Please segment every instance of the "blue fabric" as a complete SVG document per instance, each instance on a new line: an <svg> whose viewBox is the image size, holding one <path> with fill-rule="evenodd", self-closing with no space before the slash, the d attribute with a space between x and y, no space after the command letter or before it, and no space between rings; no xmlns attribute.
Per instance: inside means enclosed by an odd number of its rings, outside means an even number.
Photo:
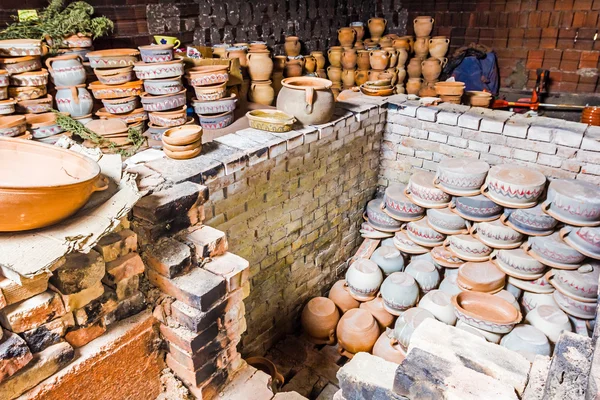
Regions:
<svg viewBox="0 0 600 400"><path fill-rule="evenodd" d="M474 56L465 57L461 63L455 68L452 74L456 81L465 82L465 91L488 91L497 96L499 88L499 80L497 63L497 59L494 52L488 52L485 58L479 59Z"/></svg>

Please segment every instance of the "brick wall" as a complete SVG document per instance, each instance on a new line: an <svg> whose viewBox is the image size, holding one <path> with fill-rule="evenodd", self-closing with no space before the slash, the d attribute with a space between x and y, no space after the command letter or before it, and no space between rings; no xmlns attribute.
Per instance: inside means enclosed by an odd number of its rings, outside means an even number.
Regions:
<svg viewBox="0 0 600 400"><path fill-rule="evenodd" d="M494 1L490 0L472 1L413 0L402 2L409 12L408 29L412 33L412 21L416 15L430 15L436 18L432 35L445 35L451 37L451 51L474 42L492 47L498 54L502 87L515 89L534 88L537 67L551 70L550 92L595 93L598 89L598 71L600 51L600 40L594 40L599 26L600 0L516 0Z"/></svg>

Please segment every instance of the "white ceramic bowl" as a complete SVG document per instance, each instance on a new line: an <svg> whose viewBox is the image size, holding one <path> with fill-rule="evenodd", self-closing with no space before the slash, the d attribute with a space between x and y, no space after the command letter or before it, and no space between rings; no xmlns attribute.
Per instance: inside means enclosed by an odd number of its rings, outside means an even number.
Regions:
<svg viewBox="0 0 600 400"><path fill-rule="evenodd" d="M509 349L517 352L525 357L531 362L533 362L536 355L551 356L551 351L550 344L547 337L543 332L531 325L523 324L515 326L513 330L502 338L500 345Z"/></svg>
<svg viewBox="0 0 600 400"><path fill-rule="evenodd" d="M505 249L515 248L521 245L523 238L522 234L505 225L498 220L487 222L478 222L474 224L470 230L470 233L483 243L492 248Z"/></svg>
<svg viewBox="0 0 600 400"><path fill-rule="evenodd" d="M480 193L480 189L484 182L490 167L485 161L469 158L448 158L441 161L438 166L434 184L439 188L452 195L461 196L476 195Z"/></svg>
<svg viewBox="0 0 600 400"><path fill-rule="evenodd" d="M592 183L580 180L554 180L549 184L546 201L543 204L543 210L556 219L567 224L577 226L596 226L600 225L600 187Z"/></svg>
<svg viewBox="0 0 600 400"><path fill-rule="evenodd" d="M591 258L600 259L600 228L588 227L578 227L566 226L560 230L560 236L569 246L581 253Z"/></svg>
<svg viewBox="0 0 600 400"><path fill-rule="evenodd" d="M424 260L414 260L406 267L405 272L413 277L417 282L422 292L426 293L438 287L440 280L439 272L432 262Z"/></svg>
<svg viewBox="0 0 600 400"><path fill-rule="evenodd" d="M407 236L413 241L419 245L426 247L435 247L441 245L447 236L434 230L427 222L427 217L417 221L410 222L405 225Z"/></svg>
<svg viewBox="0 0 600 400"><path fill-rule="evenodd" d="M455 234L464 234L468 233L466 220L459 215L453 212L448 208L443 208L439 209L427 209L427 222L429 226L438 232L448 235Z"/></svg>
<svg viewBox="0 0 600 400"><path fill-rule="evenodd" d="M587 320L591 319L595 319L596 315L596 303L582 302L570 297L563 294L560 291L556 290L552 295L559 308L566 313L574 317Z"/></svg>
<svg viewBox="0 0 600 400"><path fill-rule="evenodd" d="M544 190L546 182L546 177L541 173L530 168L514 164L501 164L492 167L489 171L484 185L481 192L498 204L506 207L517 208L526 208L533 207Z"/></svg>
<svg viewBox="0 0 600 400"><path fill-rule="evenodd" d="M400 221L404 221L406 222L421 219L425 211L424 208L412 202L405 194L406 185L396 184L392 184L385 189L383 212L391 217Z"/></svg>
<svg viewBox="0 0 600 400"><path fill-rule="evenodd" d="M404 258L399 250L394 246L381 246L373 252L370 258L373 261L380 267L385 275L389 275L394 272L400 272L404 270Z"/></svg>
<svg viewBox="0 0 600 400"><path fill-rule="evenodd" d="M427 318L435 319L434 315L422 308L412 308L405 311L396 321L394 328L393 335L404 348L408 348L410 343L410 339L416 328Z"/></svg>
<svg viewBox="0 0 600 400"><path fill-rule="evenodd" d="M373 261L366 259L360 258L351 264L346 273L345 279L350 293L356 300L363 301L368 301L373 299L376 295L383 280L383 275L381 269Z"/></svg>
<svg viewBox="0 0 600 400"><path fill-rule="evenodd" d="M565 269L577 269L584 260L585 256L565 243L560 236L558 231L551 235L540 237L530 237L523 248L528 254L542 263L554 268Z"/></svg>
<svg viewBox="0 0 600 400"><path fill-rule="evenodd" d="M496 264L500 269L508 275L524 280L534 280L539 278L546 272L546 266L529 255L523 250L523 249L519 248L518 249L506 250L500 250L496 251L490 256L490 260Z"/></svg>
<svg viewBox="0 0 600 400"><path fill-rule="evenodd" d="M551 306L558 307L551 293L539 293L529 292L525 291L522 296L521 303L524 313L527 314L532 310L541 305L547 305Z"/></svg>
<svg viewBox="0 0 600 400"><path fill-rule="evenodd" d="M560 270L554 269L549 271L546 275L546 277L552 286L565 295L582 302L592 303L596 303L598 295L598 283L600 276L600 265L597 262L584 264L576 270Z"/></svg>
<svg viewBox="0 0 600 400"><path fill-rule="evenodd" d="M447 206L451 199L450 195L435 187L433 183L435 174L423 171L414 173L411 177L405 192L412 202L422 207L429 208L443 208Z"/></svg>
<svg viewBox="0 0 600 400"><path fill-rule="evenodd" d="M459 235L449 236L444 243L444 247L452 252L457 257L467 261L480 262L488 260L489 255L492 253L492 248L484 244L472 236L462 234L464 235Z"/></svg>

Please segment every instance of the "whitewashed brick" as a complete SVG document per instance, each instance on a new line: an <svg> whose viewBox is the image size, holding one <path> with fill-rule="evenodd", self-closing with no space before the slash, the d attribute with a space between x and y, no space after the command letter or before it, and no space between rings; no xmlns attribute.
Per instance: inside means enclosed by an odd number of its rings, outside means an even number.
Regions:
<svg viewBox="0 0 600 400"><path fill-rule="evenodd" d="M551 155L540 153L538 156L537 162L540 164L558 168L562 166L563 160L559 157Z"/></svg>
<svg viewBox="0 0 600 400"><path fill-rule="evenodd" d="M539 141L548 142L552 141L553 135L553 131L550 127L532 125L529 129L527 138L530 139Z"/></svg>
<svg viewBox="0 0 600 400"><path fill-rule="evenodd" d="M447 156L438 152L433 152L433 161L438 163L447 158L448 158Z"/></svg>
<svg viewBox="0 0 600 400"><path fill-rule="evenodd" d="M490 152L491 154L503 157L512 157L512 151L513 149L507 146L499 145L491 145Z"/></svg>
<svg viewBox="0 0 600 400"><path fill-rule="evenodd" d="M569 147L573 147L577 148L581 145L583 137L583 133L574 132L567 130L557 129L555 132L555 136L553 142L557 144L562 145Z"/></svg>
<svg viewBox="0 0 600 400"><path fill-rule="evenodd" d="M507 138L506 140L506 144L516 149L520 149L533 151L553 155L555 155L557 151L557 146L551 143L539 142L527 139Z"/></svg>
<svg viewBox="0 0 600 400"><path fill-rule="evenodd" d="M475 130L479 130L480 122L482 118L479 116L468 114L462 114L458 119L458 125L461 127Z"/></svg>
<svg viewBox="0 0 600 400"><path fill-rule="evenodd" d="M416 117L421 120L435 122L436 120L436 116L438 112L436 109L427 107L419 107L417 110Z"/></svg>
<svg viewBox="0 0 600 400"><path fill-rule="evenodd" d="M531 151L519 149L514 149L513 152L513 157L517 159L525 161L534 162L537 160L538 153Z"/></svg>
<svg viewBox="0 0 600 400"><path fill-rule="evenodd" d="M576 179L585 181L596 184L596 185L600 185L600 176L583 174L578 174L576 178Z"/></svg>
<svg viewBox="0 0 600 400"><path fill-rule="evenodd" d="M483 118L480 123L480 130L484 132L488 132L500 134L503 132L504 126L505 125L504 121L500 120L493 119L487 118Z"/></svg>
<svg viewBox="0 0 600 400"><path fill-rule="evenodd" d="M460 137L449 136L448 139L447 143L452 146L456 147L465 148L468 146L468 140Z"/></svg>
<svg viewBox="0 0 600 400"><path fill-rule="evenodd" d="M429 132L429 140L436 141L434 142L446 143L449 136L435 132L431 131L433 132Z"/></svg>
<svg viewBox="0 0 600 400"><path fill-rule="evenodd" d="M407 126L402 125L395 123L391 124L388 124L389 127L391 127L391 131L396 134L403 136L408 136L410 132L410 128Z"/></svg>
<svg viewBox="0 0 600 400"><path fill-rule="evenodd" d="M404 115L400 114L393 114L391 117L390 121L395 124L399 124L405 126L418 128L422 128L423 121L417 119L417 118Z"/></svg>
<svg viewBox="0 0 600 400"><path fill-rule="evenodd" d="M414 157L405 157L404 156L403 161L408 162L411 166L420 168L421 167L423 166L424 160Z"/></svg>
<svg viewBox="0 0 600 400"><path fill-rule="evenodd" d="M462 136L463 129L457 126L444 125L437 123L428 122L424 121L426 122L422 122L422 128L431 132L432 131L446 134L449 136L453 136L458 137Z"/></svg>
<svg viewBox="0 0 600 400"><path fill-rule="evenodd" d="M507 138L502 135L495 134L483 132L467 129L463 129L463 137L467 139L472 140L483 142L490 144L504 144Z"/></svg>
<svg viewBox="0 0 600 400"><path fill-rule="evenodd" d="M504 159L501 157L487 153L481 153L480 158L482 160L487 162L491 165L496 165L504 163Z"/></svg>
<svg viewBox="0 0 600 400"><path fill-rule="evenodd" d="M526 138L530 127L529 125L517 123L509 120L504 124L503 134L506 136L521 138Z"/></svg>
<svg viewBox="0 0 600 400"><path fill-rule="evenodd" d="M433 172L437 171L438 164L437 162L425 160L423 163L422 167L425 169L430 171Z"/></svg>
<svg viewBox="0 0 600 400"><path fill-rule="evenodd" d="M394 133L388 132L383 135L383 140L389 141L393 143L400 143L402 139L402 136Z"/></svg>
<svg viewBox="0 0 600 400"><path fill-rule="evenodd" d="M586 164L587 165L583 165L581 169L581 173L585 174L600 175L600 165Z"/></svg>
<svg viewBox="0 0 600 400"><path fill-rule="evenodd" d="M557 146L557 151L556 155L564 159L569 159L575 157L577 153L577 150L572 148L561 146Z"/></svg>
<svg viewBox="0 0 600 400"><path fill-rule="evenodd" d="M580 162L575 160L564 160L561 166L561 168L569 171L577 173L580 172L582 167Z"/></svg>
<svg viewBox="0 0 600 400"><path fill-rule="evenodd" d="M461 114L450 112L442 111L437 114L437 122L441 124L449 125L454 126L458 125L458 119Z"/></svg>
<svg viewBox="0 0 600 400"><path fill-rule="evenodd" d="M423 129L411 128L410 132L410 136L414 138L421 139L427 139L429 134L429 132Z"/></svg>
<svg viewBox="0 0 600 400"><path fill-rule="evenodd" d="M600 164L600 153L593 152L581 150L577 152L577 154L576 159L583 162L591 163L596 164Z"/></svg>
<svg viewBox="0 0 600 400"><path fill-rule="evenodd" d="M585 132L585 136L592 139L600 139L600 126L597 126L589 125Z"/></svg>
<svg viewBox="0 0 600 400"><path fill-rule="evenodd" d="M433 160L433 152L420 150L415 150L415 157L427 160Z"/></svg>
<svg viewBox="0 0 600 400"><path fill-rule="evenodd" d="M485 143L478 142L471 140L469 142L468 148L472 150L477 151L481 153L486 153L490 150L490 145Z"/></svg>
<svg viewBox="0 0 600 400"><path fill-rule="evenodd" d="M584 137L583 138L580 148L584 150L596 151L600 152L600 142L592 138Z"/></svg>
<svg viewBox="0 0 600 400"><path fill-rule="evenodd" d="M417 110L420 106L419 102L414 101L412 102L406 102L401 105L399 109L399 114L406 116L412 117L416 117Z"/></svg>
<svg viewBox="0 0 600 400"><path fill-rule="evenodd" d="M415 150L412 148L401 145L397 146L397 153L400 154L408 156L414 156L415 154Z"/></svg>

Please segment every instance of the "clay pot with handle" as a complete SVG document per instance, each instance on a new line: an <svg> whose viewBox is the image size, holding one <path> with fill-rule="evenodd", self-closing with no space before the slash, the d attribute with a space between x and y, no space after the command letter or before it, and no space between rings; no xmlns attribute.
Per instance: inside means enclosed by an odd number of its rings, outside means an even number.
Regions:
<svg viewBox="0 0 600 400"><path fill-rule="evenodd" d="M369 51L367 50L358 50L357 53L357 66L359 70L368 70L371 68L370 63Z"/></svg>
<svg viewBox="0 0 600 400"><path fill-rule="evenodd" d="M369 80L369 71L367 70L356 70L355 73L355 83L358 87L359 86L363 84Z"/></svg>
<svg viewBox="0 0 600 400"><path fill-rule="evenodd" d="M409 78L406 84L406 90L407 94L412 94L417 95L419 91L421 88L423 80L422 78Z"/></svg>
<svg viewBox="0 0 600 400"><path fill-rule="evenodd" d="M387 51L389 55L389 62L388 67L392 68L396 67L398 59L398 53L395 48L391 47L386 47L382 49L386 51Z"/></svg>
<svg viewBox="0 0 600 400"><path fill-rule="evenodd" d="M285 69L285 73L286 77L295 77L302 76L303 66L303 60L297 59L294 59L286 61Z"/></svg>
<svg viewBox="0 0 600 400"><path fill-rule="evenodd" d="M290 57L294 57L300 55L301 47L301 45L298 37L294 36L289 36L285 38L285 40L284 49L287 56Z"/></svg>
<svg viewBox="0 0 600 400"><path fill-rule="evenodd" d="M288 57L279 55L274 57L274 62L273 60L274 66L274 70L277 71L284 71L287 59L287 58Z"/></svg>
<svg viewBox="0 0 600 400"><path fill-rule="evenodd" d="M372 69L368 71L368 80L371 81L375 81L380 79L379 76L380 74L385 72L385 70L378 70Z"/></svg>
<svg viewBox="0 0 600 400"><path fill-rule="evenodd" d="M249 96L249 100L255 103L270 106L274 100L275 94L271 80L265 81L252 81L250 85Z"/></svg>
<svg viewBox="0 0 600 400"><path fill-rule="evenodd" d="M341 354L351 358L357 353L362 351L370 353L380 334L379 326L374 318L368 310L358 308L349 310L343 315L338 324L336 332L340 346L339 349Z"/></svg>
<svg viewBox="0 0 600 400"><path fill-rule="evenodd" d="M338 40L341 46L345 48L352 48L353 44L356 39L356 31L351 27L345 27L338 29Z"/></svg>
<svg viewBox="0 0 600 400"><path fill-rule="evenodd" d="M417 38L429 36L432 30L433 25L434 21L434 18L427 16L417 16L414 21L414 31Z"/></svg>
<svg viewBox="0 0 600 400"><path fill-rule="evenodd" d="M356 70L354 69L343 69L342 72L342 77L341 77L343 84L345 88L350 88L354 86L355 84L355 74Z"/></svg>
<svg viewBox="0 0 600 400"><path fill-rule="evenodd" d="M328 67L327 68L327 74L329 78L332 82L341 82L342 71L341 67L338 67L330 66Z"/></svg>
<svg viewBox="0 0 600 400"><path fill-rule="evenodd" d="M334 98L331 90L332 82L325 79L313 77L295 77L293 78L287 78L282 81L283 87L280 92L277 99L277 109L285 112L293 116L301 123L305 125L316 125L325 123L330 121L333 115L334 109Z"/></svg>
<svg viewBox="0 0 600 400"><path fill-rule="evenodd" d="M248 63L248 72L252 81L264 81L270 79L274 66L273 62L270 56L270 52L267 50L259 50L254 52L248 53L246 56Z"/></svg>
<svg viewBox="0 0 600 400"><path fill-rule="evenodd" d="M405 66L409 56L408 51L404 48L396 48L397 54L398 54L397 65L399 67L403 67Z"/></svg>
<svg viewBox="0 0 600 400"><path fill-rule="evenodd" d="M356 32L356 41L362 41L363 37L364 37L365 31L364 23L359 21L360 22L354 22L350 23L350 27Z"/></svg>
<svg viewBox="0 0 600 400"><path fill-rule="evenodd" d="M379 18L376 17L369 19L368 22L369 31L371 35L371 39L378 41L381 37L386 28L387 22L384 18Z"/></svg>
<svg viewBox="0 0 600 400"><path fill-rule="evenodd" d="M401 37L397 39L393 40L393 42L392 46L397 49L401 49L402 48L409 52L411 51L411 45L409 39L405 36L406 37Z"/></svg>
<svg viewBox="0 0 600 400"><path fill-rule="evenodd" d="M433 82L437 80L444 66L440 60L434 57L430 57L421 63L422 69L422 74L425 80L429 82Z"/></svg>
<svg viewBox="0 0 600 400"><path fill-rule="evenodd" d="M417 58L412 58L414 59L411 59L406 69L408 73L409 78L420 78L421 76L422 69L421 60Z"/></svg>
<svg viewBox="0 0 600 400"><path fill-rule="evenodd" d="M69 54L61 56L47 58L45 62L52 79L56 86L73 86L83 84L85 84L86 76L85 70L82 64L82 60L80 56L76 54Z"/></svg>
<svg viewBox="0 0 600 400"><path fill-rule="evenodd" d="M314 56L310 55L305 57L304 58L304 69L305 69L307 73L312 73L316 71L317 67L317 62Z"/></svg>
<svg viewBox="0 0 600 400"><path fill-rule="evenodd" d="M309 54L315 58L317 67L317 70L323 69L325 68L326 60L324 55L322 51L313 51Z"/></svg>
<svg viewBox="0 0 600 400"><path fill-rule="evenodd" d="M387 51L383 50L375 50L369 52L371 68L377 70L383 70L387 68L389 61L390 56Z"/></svg>
<svg viewBox="0 0 600 400"><path fill-rule="evenodd" d="M356 67L357 61L357 53L355 49L346 49L342 52L341 63L343 68L346 69L353 69Z"/></svg>
<svg viewBox="0 0 600 400"><path fill-rule="evenodd" d="M415 56L423 59L426 58L429 52L429 38L428 36L426 37L417 37L414 44L414 48Z"/></svg>
<svg viewBox="0 0 600 400"><path fill-rule="evenodd" d="M450 41L446 36L433 36L429 41L429 52L432 57L441 58L445 56L448 50Z"/></svg>
<svg viewBox="0 0 600 400"><path fill-rule="evenodd" d="M403 67L398 67L396 68L397 78L396 82L397 84L401 84L403 85L406 78L407 73L405 68Z"/></svg>
<svg viewBox="0 0 600 400"><path fill-rule="evenodd" d="M341 67L341 60L343 49L341 46L332 46L328 51L328 57L330 65L334 67Z"/></svg>
<svg viewBox="0 0 600 400"><path fill-rule="evenodd" d="M91 113L93 108L93 98L87 89L85 84L73 86L56 86L57 92L55 98L59 111L68 113L73 117L79 117L87 115Z"/></svg>

